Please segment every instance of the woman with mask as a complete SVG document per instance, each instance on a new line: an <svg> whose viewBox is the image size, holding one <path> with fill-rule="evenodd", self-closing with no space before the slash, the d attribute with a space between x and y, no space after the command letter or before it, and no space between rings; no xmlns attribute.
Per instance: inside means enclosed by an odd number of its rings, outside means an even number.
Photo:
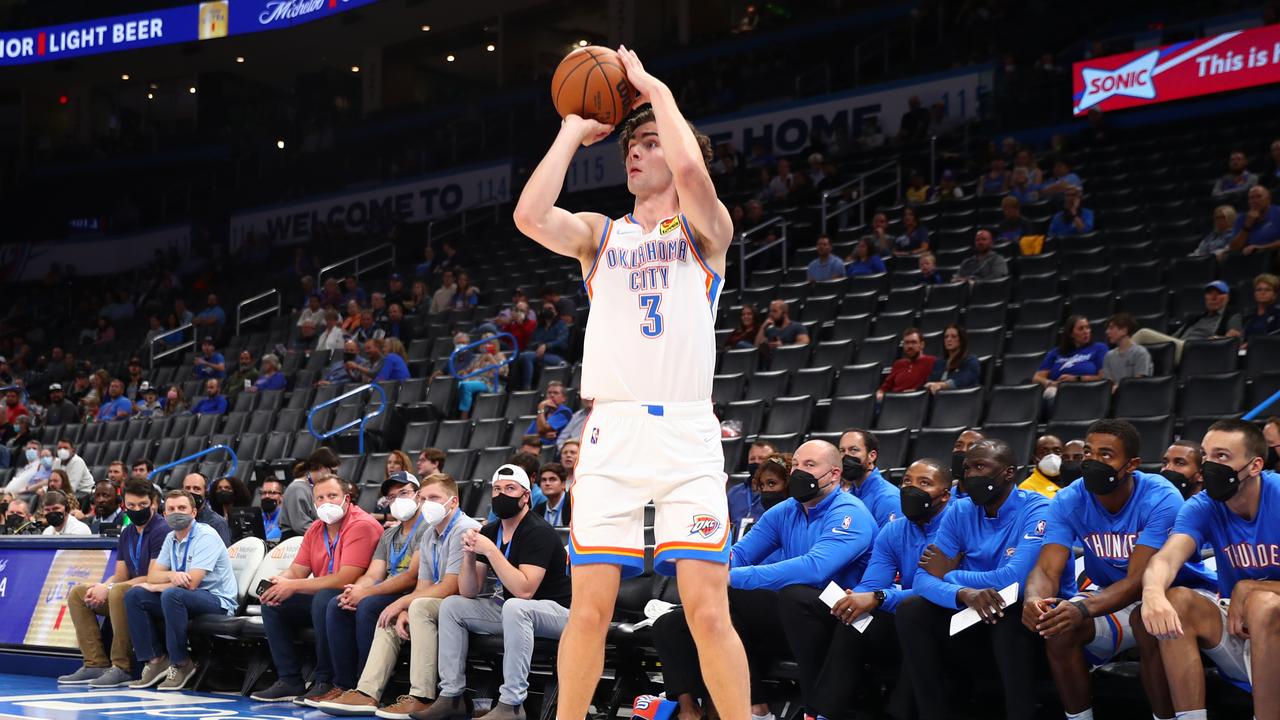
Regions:
<svg viewBox="0 0 1280 720"><path fill-rule="evenodd" d="M413 466L407 453L398 449L390 452L387 457L384 468L384 485L392 476L402 472L410 472ZM392 527L398 524L399 520L393 517L388 511L393 499L384 491L378 499L375 510L371 515L387 527Z"/></svg>
<svg viewBox="0 0 1280 720"><path fill-rule="evenodd" d="M188 404L180 387L176 385L171 385L166 392L165 396L161 402L162 410L155 414L170 417L185 413L188 408Z"/></svg>
<svg viewBox="0 0 1280 720"><path fill-rule="evenodd" d="M464 420L469 418L475 395L481 393L502 393L504 389L503 381L508 373L509 366L506 362L506 355L502 350L499 343L495 340L484 344L469 365L459 373L459 377L470 376L458 382L459 399L458 403L459 417Z"/></svg>
<svg viewBox="0 0 1280 720"><path fill-rule="evenodd" d="M225 520L229 520L230 510L234 507L248 507L251 503L252 495L245 483L235 476L225 476L215 482L209 499L212 510Z"/></svg>

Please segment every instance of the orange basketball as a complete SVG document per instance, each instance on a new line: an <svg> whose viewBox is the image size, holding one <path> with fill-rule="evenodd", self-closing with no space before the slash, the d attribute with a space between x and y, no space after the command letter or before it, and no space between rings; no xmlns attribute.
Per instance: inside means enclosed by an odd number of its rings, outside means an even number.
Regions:
<svg viewBox="0 0 1280 720"><path fill-rule="evenodd" d="M561 61L554 73L551 86L554 106L560 115L576 114L585 118L591 118L607 125L616 125L630 112L635 91L627 79L622 63L614 50L598 46L588 46L576 49Z"/></svg>

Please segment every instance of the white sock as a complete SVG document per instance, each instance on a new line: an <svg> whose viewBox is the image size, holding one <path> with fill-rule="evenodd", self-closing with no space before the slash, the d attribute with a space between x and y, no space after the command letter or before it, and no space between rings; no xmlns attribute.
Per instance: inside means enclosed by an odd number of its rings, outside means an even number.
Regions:
<svg viewBox="0 0 1280 720"><path fill-rule="evenodd" d="M764 715L757 715L753 713L752 716L753 720L776 720L774 713L770 712Z"/></svg>
<svg viewBox="0 0 1280 720"><path fill-rule="evenodd" d="M1092 708L1087 708L1081 712L1073 714L1071 713L1065 713L1066 720L1094 720Z"/></svg>
<svg viewBox="0 0 1280 720"><path fill-rule="evenodd" d="M1199 709L1190 711L1176 712L1175 716L1176 720L1207 720L1207 713L1206 709Z"/></svg>

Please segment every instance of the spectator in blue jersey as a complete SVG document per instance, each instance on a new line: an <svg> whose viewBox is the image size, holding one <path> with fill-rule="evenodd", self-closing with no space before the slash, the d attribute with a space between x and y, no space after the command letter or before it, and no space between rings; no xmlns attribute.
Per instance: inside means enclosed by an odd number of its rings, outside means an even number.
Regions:
<svg viewBox="0 0 1280 720"><path fill-rule="evenodd" d="M218 305L218 298L214 293L207 296L205 308L198 313L191 319L191 323L196 326L197 331L216 337L221 335L226 322L226 315L223 309Z"/></svg>
<svg viewBox="0 0 1280 720"><path fill-rule="evenodd" d="M849 429L842 434L839 441L839 447L842 457L841 488L861 500L881 528L893 519L901 516L900 493L898 488L884 477L876 466L878 458L878 443L874 434L864 429Z"/></svg>
<svg viewBox="0 0 1280 720"><path fill-rule="evenodd" d="M101 401L96 419L100 422L122 419L127 419L132 415L133 409L132 403L124 395L124 383L118 379L112 379L108 385L107 396Z"/></svg>
<svg viewBox="0 0 1280 720"><path fill-rule="evenodd" d="M522 389L531 389L535 378L535 366L558 365L565 363L564 357L568 351L569 331L567 326L560 320L554 303L543 301L538 317L538 323L530 339L529 349L520 353L517 360L520 371L520 379Z"/></svg>
<svg viewBox="0 0 1280 720"><path fill-rule="evenodd" d="M914 207L908 206L903 208L902 219L902 234L894 238L892 251L895 256L903 256L918 255L930 250L929 232L920 225L917 211Z"/></svg>
<svg viewBox="0 0 1280 720"><path fill-rule="evenodd" d="M196 356L193 362L193 374L195 378L202 379L216 378L221 379L226 377L226 363L223 355L217 352L213 336L209 335L203 338L201 345L201 354Z"/></svg>
<svg viewBox="0 0 1280 720"><path fill-rule="evenodd" d="M368 368L368 363L359 355L359 345L353 340L348 339L343 344L343 351L327 369L323 378L316 382L317 386L338 385L362 381L364 376L357 368Z"/></svg>
<svg viewBox="0 0 1280 720"><path fill-rule="evenodd" d="M257 378L245 391L251 392L270 391L281 391L287 388L287 380L281 371L280 360L275 354L268 353L262 356L261 363L261 371Z"/></svg>
<svg viewBox="0 0 1280 720"><path fill-rule="evenodd" d="M829 609L825 604L797 602L792 594L784 591L780 606L780 618L800 670L800 683L807 716L842 717L857 706L856 699L860 683L851 682L869 663L876 677L892 690L885 711L892 717L911 717L911 687L906 674L898 672L900 662L894 616L898 604L913 594L912 581L920 556L935 537L946 510L950 507L952 477L944 462L933 459L921 459L909 466L902 482L902 516L883 526L876 538L869 563L857 587L844 587L845 596ZM860 631L851 624L869 614L871 623Z"/></svg>
<svg viewBox="0 0 1280 720"><path fill-rule="evenodd" d="M824 233L819 236L816 243L817 257L808 264L806 273L808 282L812 283L838 279L845 276L845 266L839 259L832 254L832 244L829 236Z"/></svg>
<svg viewBox="0 0 1280 720"><path fill-rule="evenodd" d="M1094 215L1093 211L1082 206L1082 191L1079 186L1072 185L1067 187L1064 193L1063 209L1055 214L1051 219L1047 234L1051 237L1066 237L1088 233L1094 231Z"/></svg>
<svg viewBox="0 0 1280 720"><path fill-rule="evenodd" d="M819 593L832 580L844 587L854 587L861 579L876 531L875 521L859 499L840 490L841 457L838 448L823 440L812 440L797 448L794 466L788 482L789 498L767 511L731 549L729 607L733 625L742 638L751 668L753 716L766 718L770 714L759 678L788 642L779 619L780 596L792 593L796 602L820 602ZM697 700L708 696L703 685L697 651L683 610L677 609L660 617L654 624L654 642L662 662L667 695L681 704L681 716L700 715Z"/></svg>
<svg viewBox="0 0 1280 720"><path fill-rule="evenodd" d="M205 414L221 415L226 413L228 409L228 403L225 397L220 394L220 387L219 380L212 378L205 380L204 397L191 408L191 412L198 415Z"/></svg>
<svg viewBox="0 0 1280 720"><path fill-rule="evenodd" d="M1243 151L1236 150L1229 153L1228 172L1218 178L1212 189L1211 196L1216 200L1236 201L1251 188L1258 184L1258 176L1248 170L1248 159Z"/></svg>
<svg viewBox="0 0 1280 720"><path fill-rule="evenodd" d="M1058 493L1052 502L1043 547L1027 581L1022 617L1025 627L1045 638L1046 655L1064 710L1069 718L1092 718L1089 669L1137 646L1134 632L1125 632L1140 601L1143 572L1169 535L1184 500L1175 488L1161 476L1140 472L1140 436L1135 426L1124 420L1106 419L1093 422L1086 432L1082 477ZM1140 645L1142 683L1156 718L1174 717L1172 705L1158 658L1160 651L1155 641ZM1083 546L1085 573L1091 583L1072 598L1057 595L1063 572L1074 573L1073 546ZM1179 586L1212 590L1216 585L1216 576L1198 561L1182 565L1174 582Z"/></svg>
<svg viewBox="0 0 1280 720"><path fill-rule="evenodd" d="M743 518L758 519L766 510L759 495L755 491L755 478L760 468L769 458L777 453L777 448L767 441L757 439L748 449L746 473L748 477L745 482L732 484L727 491L728 514L730 524L739 527ZM789 475L789 467L784 475Z"/></svg>
<svg viewBox="0 0 1280 720"><path fill-rule="evenodd" d="M850 256L848 257L844 266L846 276L851 277L884 273L888 270L883 260L876 252L869 237L863 237L857 241Z"/></svg>
<svg viewBox="0 0 1280 720"><path fill-rule="evenodd" d="M537 435L540 439L543 446L555 446L562 430L567 426L573 415L573 411L566 403L566 395L563 383L557 381L553 381L548 384L545 399L538 404L535 419L531 421L525 432L526 435Z"/></svg>
<svg viewBox="0 0 1280 720"><path fill-rule="evenodd" d="M946 514L934 542L926 548L912 582L916 595L901 602L896 610L898 635L921 720L953 717L947 693L937 686L940 678L955 678L946 671L946 656L967 658L994 651L996 668L1002 682L1008 720L1037 718L1034 666L1041 639L1022 626L1018 600L1007 606L999 591L1016 582L1021 588L1035 563L1047 529L1050 502L1041 495L1016 488L1014 478L1018 462L1008 444L995 438L973 444L965 454L963 484L966 495ZM967 606L977 612L983 623L949 637L950 617ZM1074 574L1067 572L1060 580L1057 597L1073 597L1075 592Z"/></svg>
<svg viewBox="0 0 1280 720"><path fill-rule="evenodd" d="M938 270L936 256L931 253L923 253L918 258L921 280L926 285L932 285L945 284L947 281L946 277Z"/></svg>
<svg viewBox="0 0 1280 720"><path fill-rule="evenodd" d="M1082 189L1083 185L1082 179L1071 170L1070 163L1064 158L1059 158L1054 162L1053 171L1053 177L1043 183L1041 190L1044 195L1061 194L1065 195L1071 188Z"/></svg>
<svg viewBox="0 0 1280 720"><path fill-rule="evenodd" d="M1163 547L1150 562L1143 579L1141 617L1143 630L1160 641L1160 655L1178 718L1206 718L1205 683L1201 651L1217 666L1220 675L1238 686L1252 689L1254 715L1259 718L1280 716L1280 663L1275 660L1280 647L1280 523L1273 508L1280 507L1280 475L1263 468L1268 448L1264 433L1250 421L1227 419L1213 423L1202 438L1204 490L1185 502ZM1212 545L1217 561L1217 596L1196 588L1173 586L1186 562L1197 556L1204 544Z"/></svg>
<svg viewBox="0 0 1280 720"><path fill-rule="evenodd" d="M1060 384L1070 382L1090 382L1103 379L1102 370L1108 349L1106 343L1094 342L1092 338L1092 328L1087 318L1081 315L1069 316L1059 334L1058 346L1048 352L1040 367L1031 380L1043 386L1046 400L1051 400L1055 395Z"/></svg>
<svg viewBox="0 0 1280 720"><path fill-rule="evenodd" d="M372 366L363 365L356 361L347 361L346 366L352 373L363 376L364 380L378 382L407 380L410 376L405 358L406 350L397 338L370 338L364 342L364 352Z"/></svg>

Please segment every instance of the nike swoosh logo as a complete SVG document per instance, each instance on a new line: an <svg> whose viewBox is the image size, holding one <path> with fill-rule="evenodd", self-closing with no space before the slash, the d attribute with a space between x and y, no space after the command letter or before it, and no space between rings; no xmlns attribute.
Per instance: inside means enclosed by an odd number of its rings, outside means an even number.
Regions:
<svg viewBox="0 0 1280 720"><path fill-rule="evenodd" d="M1036 535L1024 534L1023 539L1032 540L1042 539L1042 536Z"/></svg>
<svg viewBox="0 0 1280 720"><path fill-rule="evenodd" d="M853 533L837 528L832 528L833 533L847 535L852 535Z"/></svg>

